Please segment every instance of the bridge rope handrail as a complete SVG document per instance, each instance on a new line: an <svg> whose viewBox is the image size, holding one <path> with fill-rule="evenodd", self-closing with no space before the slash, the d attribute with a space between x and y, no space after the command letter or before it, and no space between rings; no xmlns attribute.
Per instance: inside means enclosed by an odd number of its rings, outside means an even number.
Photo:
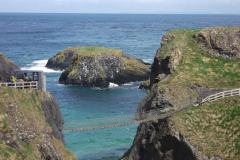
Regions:
<svg viewBox="0 0 240 160"><path fill-rule="evenodd" d="M170 116L175 113L180 112L184 110L189 107L180 107L177 109L171 108L167 110L166 109L164 110L161 108L156 109L148 111L143 111L135 113L135 116L131 117L127 116L123 117L111 118L105 118L109 121L115 120L119 120L119 121L114 121L116 122L109 125L100 125L92 127L76 128L70 128L64 129L64 131L79 132L88 131L97 129L110 128L118 127L127 126L135 124L140 124L146 122L153 121L157 121L157 120L166 118ZM240 96L240 88L236 89L228 90L225 91L210 95L202 99L200 103L198 105L194 105L197 106L202 105L202 104L215 101L221 99L234 96ZM123 122L121 122L120 120L127 120ZM104 120L104 118L99 118L102 120Z"/></svg>

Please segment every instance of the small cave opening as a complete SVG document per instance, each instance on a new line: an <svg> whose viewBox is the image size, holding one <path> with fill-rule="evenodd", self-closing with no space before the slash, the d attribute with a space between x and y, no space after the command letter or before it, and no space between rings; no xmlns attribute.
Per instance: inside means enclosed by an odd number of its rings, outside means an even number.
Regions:
<svg viewBox="0 0 240 160"><path fill-rule="evenodd" d="M171 74L171 69L169 67L170 60L170 56L166 57L165 59L161 59L161 61L160 61L156 58L155 57L154 62L151 69L151 85L158 82L159 81L158 76L158 75L162 74L167 75Z"/></svg>

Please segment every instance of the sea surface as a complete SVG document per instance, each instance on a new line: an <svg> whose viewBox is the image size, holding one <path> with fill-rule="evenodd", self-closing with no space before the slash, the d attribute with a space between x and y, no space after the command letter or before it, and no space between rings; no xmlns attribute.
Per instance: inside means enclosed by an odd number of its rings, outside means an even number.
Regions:
<svg viewBox="0 0 240 160"><path fill-rule="evenodd" d="M89 45L119 48L123 50L126 54L140 58L147 62L152 62L156 51L160 44L160 40L163 34L171 29L182 28L196 28L218 26L231 26L240 25L240 16L234 15L142 15L98 14L34 14L0 13L0 51L6 54L7 56L24 69L34 69L46 71L47 77L47 90L55 96L60 107L65 120L65 127L74 127L78 124L87 122L92 119L108 117L109 118L124 115L133 115L139 103L147 93L138 89L138 83L130 83L123 86L110 88L102 90L95 88L91 89L73 86L66 86L58 84L58 79L60 75L61 71L54 71L44 67L48 58L67 47L74 46ZM73 152L82 160L112 160L117 159L131 146L136 130L137 126L131 126L119 128L109 129L80 133L76 133L64 132L65 142L69 150Z"/></svg>

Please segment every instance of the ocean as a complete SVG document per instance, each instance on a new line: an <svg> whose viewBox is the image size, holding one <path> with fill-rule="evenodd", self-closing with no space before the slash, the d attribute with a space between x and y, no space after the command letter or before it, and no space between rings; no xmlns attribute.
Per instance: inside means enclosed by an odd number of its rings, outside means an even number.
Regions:
<svg viewBox="0 0 240 160"><path fill-rule="evenodd" d="M60 85L57 81L62 71L55 71L44 67L48 58L67 47L74 46L82 46L89 45L120 48L127 54L151 63L160 44L160 40L164 33L170 30L180 28L196 28L220 26L233 26L240 25L240 16L236 15L143 15L139 14L135 15L119 14L47 14L15 13L0 13L0 51L17 64L23 69L43 70L47 76L47 90L54 95L60 107L65 120L65 127L73 127L78 123L84 123L91 119L108 117L109 118L124 115L129 115L134 114L139 104L146 94L146 92L138 89L138 83L131 83L118 87L114 87L106 89L99 89L95 88L91 89L81 87ZM134 126L125 127L110 129L97 130L89 132L78 133L64 132L65 143L69 150L76 154L80 160L111 160L118 159L131 146L138 127Z"/></svg>

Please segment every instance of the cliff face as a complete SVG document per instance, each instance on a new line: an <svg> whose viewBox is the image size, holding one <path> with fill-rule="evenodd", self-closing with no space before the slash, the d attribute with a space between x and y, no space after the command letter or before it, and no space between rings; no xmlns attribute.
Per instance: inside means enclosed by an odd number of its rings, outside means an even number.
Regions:
<svg viewBox="0 0 240 160"><path fill-rule="evenodd" d="M143 61L129 57L123 54L121 50L105 48L95 47L80 47L78 48L69 48L59 53L48 61L47 67L51 68L56 69L56 68L65 69L60 78L58 82L65 84L75 84L87 87L99 87L104 88L108 87L110 82L115 83L120 85L124 83L136 81L140 81L148 79L150 72L150 65L144 63Z"/></svg>
<svg viewBox="0 0 240 160"><path fill-rule="evenodd" d="M212 49L206 49L206 45L199 41L199 35L205 32L214 33L224 30L224 36L228 37L225 41L217 42L219 46L226 47L226 43L230 43L233 41L238 41L239 33L235 32L236 28L212 28L201 30L176 30L168 33L162 38L161 46L158 50L155 57L151 72L151 88L147 96L139 107L139 111L146 111L160 108L164 111L184 109L184 110L171 116L171 117L153 122L143 123L139 126L132 146L122 159L129 160L193 160L197 159L201 160L216 159L240 159L240 128L237 124L240 116L239 105L240 100L237 98L231 98L219 101L211 104L207 104L197 108L191 107L201 99L206 96L220 91L224 88L239 88L240 84L240 62L238 59L228 59L222 58L222 50L215 50L218 54L210 55ZM236 49L228 50L228 55L236 58L238 54L235 53ZM212 37L212 42L216 39ZM224 139L228 139L227 143Z"/></svg>
<svg viewBox="0 0 240 160"><path fill-rule="evenodd" d="M52 96L47 93L42 92L38 92L34 90L18 90L7 88L0 88L0 151L0 159L15 159L17 156L17 159L24 159L29 160L38 159L47 160L76 159L73 155L65 149L63 142L62 127L63 129L63 120L61 114L57 105L55 101Z"/></svg>
<svg viewBox="0 0 240 160"><path fill-rule="evenodd" d="M18 70L19 70L19 68L9 60L2 54L0 52L0 81L5 81L9 80L9 79L13 74L14 76L15 71Z"/></svg>
<svg viewBox="0 0 240 160"><path fill-rule="evenodd" d="M59 108L56 102L52 96L48 93L34 90L19 90L8 88L4 88L0 87L0 160L10 160L14 159L25 160L35 160L39 159L44 160L63 160L67 159L70 160L75 158L71 153L66 150L63 143L63 136L62 132L63 128L63 119L60 112ZM18 67L8 60L2 55L0 55L0 74L1 78L5 81L12 75L13 75L14 71L19 69Z"/></svg>

